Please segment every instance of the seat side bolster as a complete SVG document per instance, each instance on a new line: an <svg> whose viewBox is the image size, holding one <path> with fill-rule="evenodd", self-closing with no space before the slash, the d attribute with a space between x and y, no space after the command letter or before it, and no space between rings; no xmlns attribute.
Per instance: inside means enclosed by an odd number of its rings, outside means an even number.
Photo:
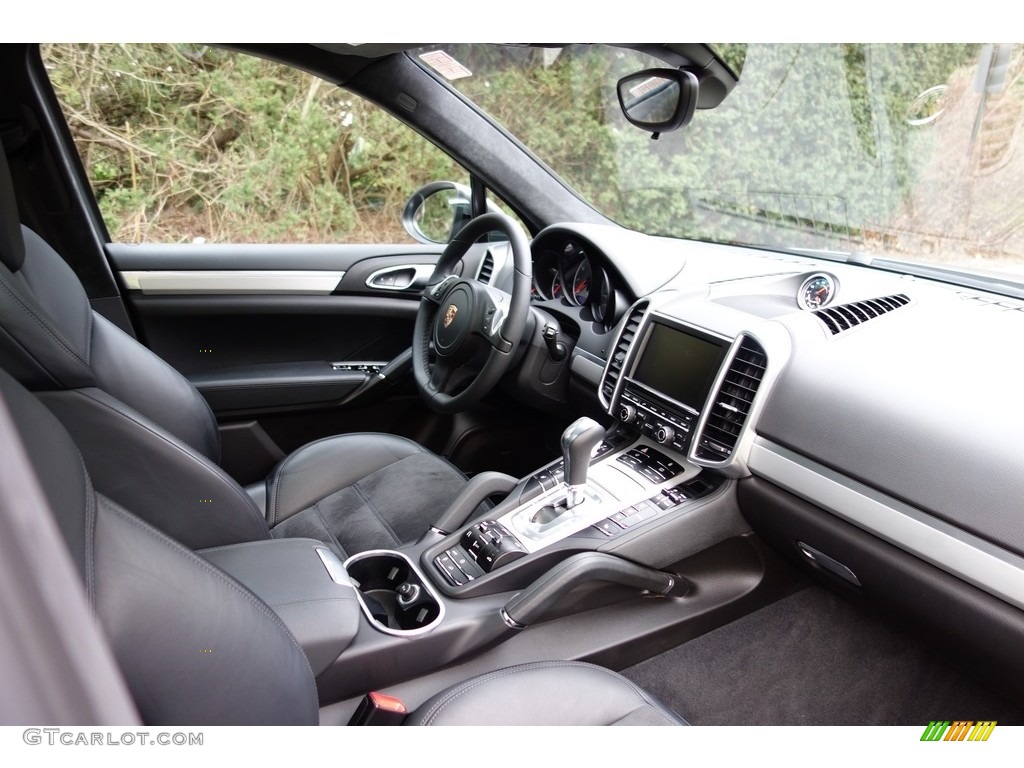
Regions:
<svg viewBox="0 0 1024 768"><path fill-rule="evenodd" d="M207 458L114 398L97 389L40 393L39 397L63 424L78 445L97 490L138 515L148 523L190 548L196 549L271 538L264 517L251 498L237 483Z"/></svg>

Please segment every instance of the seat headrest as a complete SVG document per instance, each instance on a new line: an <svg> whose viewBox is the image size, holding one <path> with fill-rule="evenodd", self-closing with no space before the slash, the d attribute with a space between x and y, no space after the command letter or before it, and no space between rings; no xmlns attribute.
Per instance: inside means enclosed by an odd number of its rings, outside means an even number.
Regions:
<svg viewBox="0 0 1024 768"><path fill-rule="evenodd" d="M19 271L24 261L25 255L25 245L21 229L20 221L13 184L5 152L0 144L0 259L7 268L13 272Z"/></svg>

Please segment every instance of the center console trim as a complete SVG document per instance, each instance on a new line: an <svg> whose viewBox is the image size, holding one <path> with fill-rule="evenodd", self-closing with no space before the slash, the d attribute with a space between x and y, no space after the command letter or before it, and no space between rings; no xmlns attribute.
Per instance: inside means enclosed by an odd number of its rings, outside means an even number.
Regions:
<svg viewBox="0 0 1024 768"><path fill-rule="evenodd" d="M530 555L597 524L603 520L679 482L681 478L692 480L700 474L701 468L676 452L681 471L656 484L630 467L619 465L618 458L636 448L645 447L660 451L666 448L639 435L635 440L601 456L599 461L591 465L585 496L587 500L577 512L569 511L565 513L573 522L552 531L550 536L542 532L532 537L518 525L522 517L536 511L549 502L565 498L565 485L558 485L495 519L514 534ZM637 487L629 494L624 484L635 483ZM547 466L556 467L556 461Z"/></svg>

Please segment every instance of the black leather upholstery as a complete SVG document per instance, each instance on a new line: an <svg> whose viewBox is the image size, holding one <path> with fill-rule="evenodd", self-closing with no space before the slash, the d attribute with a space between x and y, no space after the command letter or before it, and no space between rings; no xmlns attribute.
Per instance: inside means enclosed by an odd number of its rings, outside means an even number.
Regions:
<svg viewBox="0 0 1024 768"><path fill-rule="evenodd" d="M18 428L49 503L144 722L157 725L212 724L318 724L317 692L306 656L279 618L249 591L209 563L94 491L75 445L55 417L31 395L0 370L0 390Z"/></svg>
<svg viewBox="0 0 1024 768"><path fill-rule="evenodd" d="M242 583L270 607L285 623L303 648L315 675L323 673L349 645L358 632L363 617L353 585L341 577L337 583L326 569L318 550L324 548L322 543L307 539L290 539L249 543L203 550L197 554ZM340 560L335 560L333 566L343 574L344 568Z"/></svg>
<svg viewBox="0 0 1024 768"><path fill-rule="evenodd" d="M40 398L61 421L81 450L97 488L123 506L140 512L140 517L191 549L197 549L272 538L262 513L250 496L219 467L117 399L94 387L38 393Z"/></svg>
<svg viewBox="0 0 1024 768"><path fill-rule="evenodd" d="M212 411L192 385L165 362L92 310L81 283L60 256L32 231L23 227L14 231L24 253L24 264L15 272L0 264L0 360L7 371L31 390L72 389L93 386L101 388L206 457L218 461L220 452L219 435ZM18 245L6 243L0 252L17 249Z"/></svg>
<svg viewBox="0 0 1024 768"><path fill-rule="evenodd" d="M406 721L406 725L514 725L527 726L550 725L687 725L683 720L624 677L601 667L582 663L550 661L525 664L503 669L462 682L437 695L420 706Z"/></svg>
<svg viewBox="0 0 1024 768"><path fill-rule="evenodd" d="M328 543L340 556L378 547L395 547L417 539L463 487L466 479L446 462L409 441L385 435L344 435L314 443L287 457L267 481L264 491L251 496L219 468L220 444L218 425L208 404L189 381L141 344L93 311L78 278L56 252L36 234L20 224L5 155L0 154L0 365L28 388L41 394L76 440L99 491L192 549L287 536L312 537ZM266 518L260 499L267 497Z"/></svg>

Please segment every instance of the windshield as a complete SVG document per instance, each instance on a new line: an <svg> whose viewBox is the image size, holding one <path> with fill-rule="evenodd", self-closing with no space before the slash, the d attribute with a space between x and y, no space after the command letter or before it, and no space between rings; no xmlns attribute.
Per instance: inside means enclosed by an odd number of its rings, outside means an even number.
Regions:
<svg viewBox="0 0 1024 768"><path fill-rule="evenodd" d="M1018 45L753 44L712 46L739 76L739 83L716 109L699 110L688 127L655 140L625 122L615 96L616 80L643 67L665 66L665 62L637 53L600 45L542 49L468 45L424 49L413 54L506 127L600 212L624 226L654 234L791 251L808 249L858 253L1024 277L1024 211L1019 192L1024 186L1024 154L1018 147L1024 101L1024 58Z"/></svg>

